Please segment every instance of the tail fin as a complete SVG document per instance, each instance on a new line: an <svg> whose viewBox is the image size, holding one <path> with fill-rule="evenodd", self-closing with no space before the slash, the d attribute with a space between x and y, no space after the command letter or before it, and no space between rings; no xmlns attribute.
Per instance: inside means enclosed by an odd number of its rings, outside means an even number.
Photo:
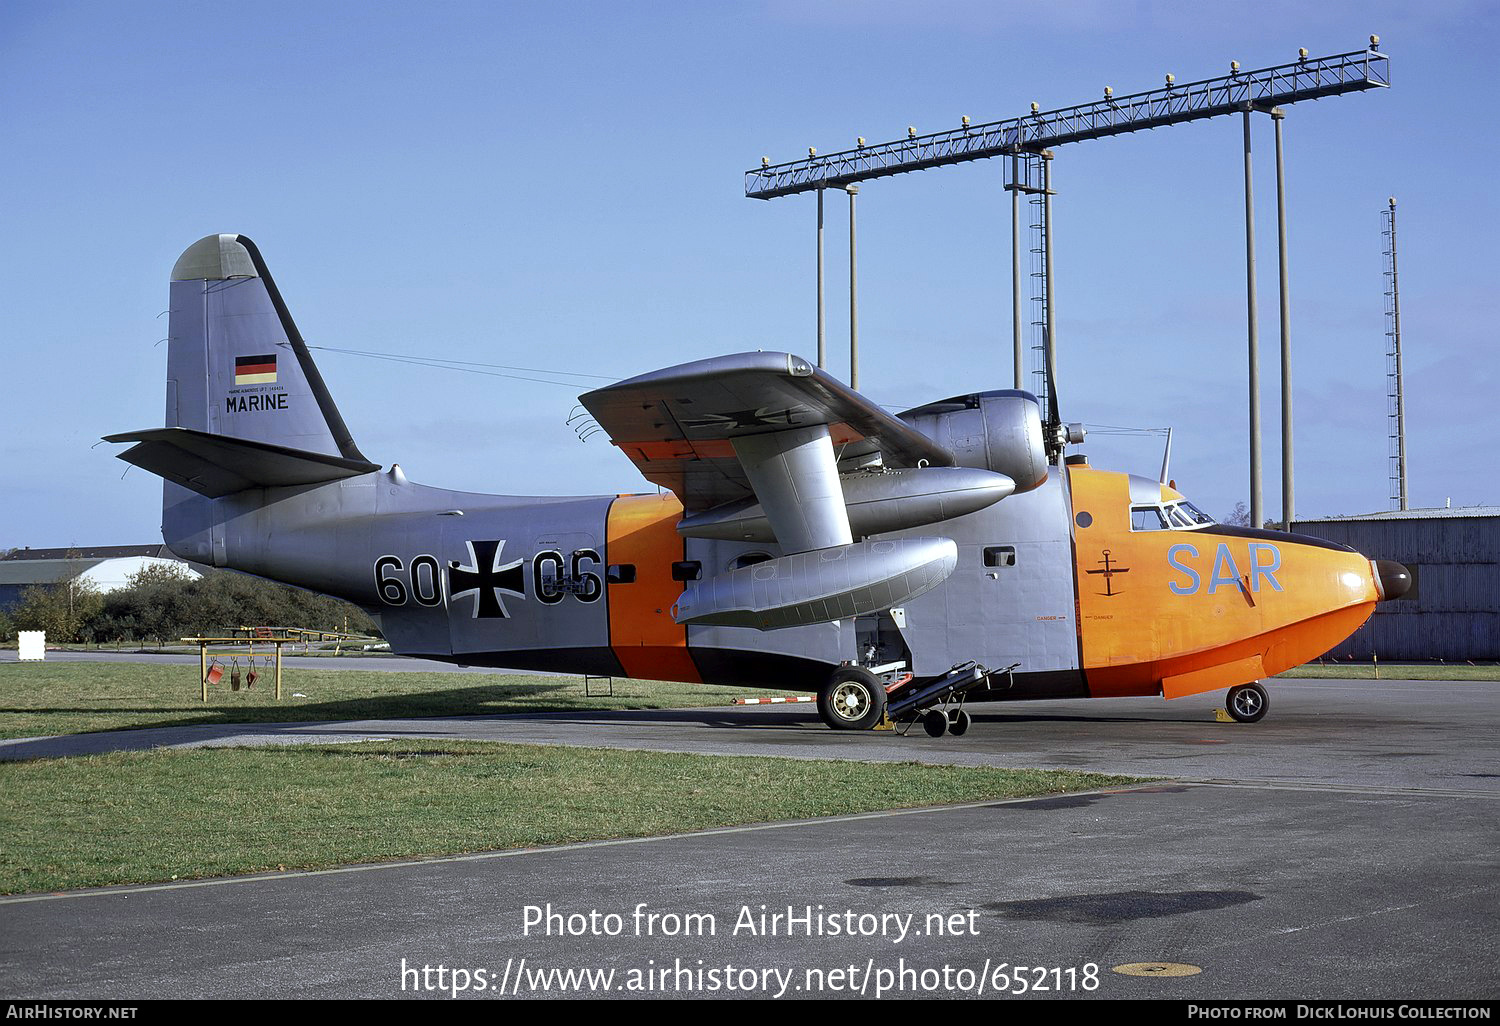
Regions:
<svg viewBox="0 0 1500 1026"><path fill-rule="evenodd" d="M139 443L119 457L202 495L216 497L251 487L319 483L378 470L357 448L318 371L255 244L243 235L209 235L187 248L172 270L165 428L109 436L108 441Z"/></svg>

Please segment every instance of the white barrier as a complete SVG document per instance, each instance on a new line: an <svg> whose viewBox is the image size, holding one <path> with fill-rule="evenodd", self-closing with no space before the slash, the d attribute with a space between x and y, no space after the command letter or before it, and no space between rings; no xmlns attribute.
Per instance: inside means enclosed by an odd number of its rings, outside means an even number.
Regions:
<svg viewBox="0 0 1500 1026"><path fill-rule="evenodd" d="M18 660L45 661L45 631L19 631L18 636Z"/></svg>

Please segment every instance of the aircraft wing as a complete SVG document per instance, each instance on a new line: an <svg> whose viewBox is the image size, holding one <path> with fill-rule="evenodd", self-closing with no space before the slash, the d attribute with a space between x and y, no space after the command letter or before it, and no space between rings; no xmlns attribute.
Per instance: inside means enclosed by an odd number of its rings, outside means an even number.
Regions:
<svg viewBox="0 0 1500 1026"><path fill-rule="evenodd" d="M826 424L839 463L880 455L885 466L898 469L955 465L955 455L809 362L786 353L754 352L694 362L631 378L580 396L581 403L649 481L674 491L689 515L756 494L734 446L736 440Z"/></svg>

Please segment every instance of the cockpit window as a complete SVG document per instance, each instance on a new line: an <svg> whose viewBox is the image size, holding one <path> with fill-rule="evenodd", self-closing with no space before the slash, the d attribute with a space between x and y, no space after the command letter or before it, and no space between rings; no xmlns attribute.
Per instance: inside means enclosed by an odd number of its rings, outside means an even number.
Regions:
<svg viewBox="0 0 1500 1026"><path fill-rule="evenodd" d="M1213 524L1213 519L1185 499L1162 506L1132 506L1131 511L1131 527L1133 531L1190 530Z"/></svg>
<svg viewBox="0 0 1500 1026"><path fill-rule="evenodd" d="M1132 531L1157 531L1169 529L1167 523L1160 509L1153 506L1133 507L1131 511Z"/></svg>
<svg viewBox="0 0 1500 1026"><path fill-rule="evenodd" d="M1215 523L1213 519L1188 501L1182 500L1178 505L1196 525L1209 525Z"/></svg>

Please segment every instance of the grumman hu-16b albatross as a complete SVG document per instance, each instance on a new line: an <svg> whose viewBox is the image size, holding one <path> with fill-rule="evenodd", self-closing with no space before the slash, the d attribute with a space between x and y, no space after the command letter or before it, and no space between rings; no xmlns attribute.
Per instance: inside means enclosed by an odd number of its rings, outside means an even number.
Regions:
<svg viewBox="0 0 1500 1026"><path fill-rule="evenodd" d="M163 537L178 556L336 595L374 613L394 652L463 664L689 682L816 690L822 719L847 730L918 718L932 735L969 728L963 701L1163 695L1167 699L1228 688L1230 714L1253 722L1267 710L1260 679L1319 656L1410 585L1406 569L1318 539L1218 525L1165 482L1097 470L1062 449L1082 435L1024 391L989 391L955 397L894 416L797 356L761 351L705 360L645 374L583 395L580 401L660 494L549 498L487 495L423 486L367 460L355 444L255 244L241 235L210 235L186 249L172 270L165 426L108 438L133 444L120 458L164 477Z"/></svg>

